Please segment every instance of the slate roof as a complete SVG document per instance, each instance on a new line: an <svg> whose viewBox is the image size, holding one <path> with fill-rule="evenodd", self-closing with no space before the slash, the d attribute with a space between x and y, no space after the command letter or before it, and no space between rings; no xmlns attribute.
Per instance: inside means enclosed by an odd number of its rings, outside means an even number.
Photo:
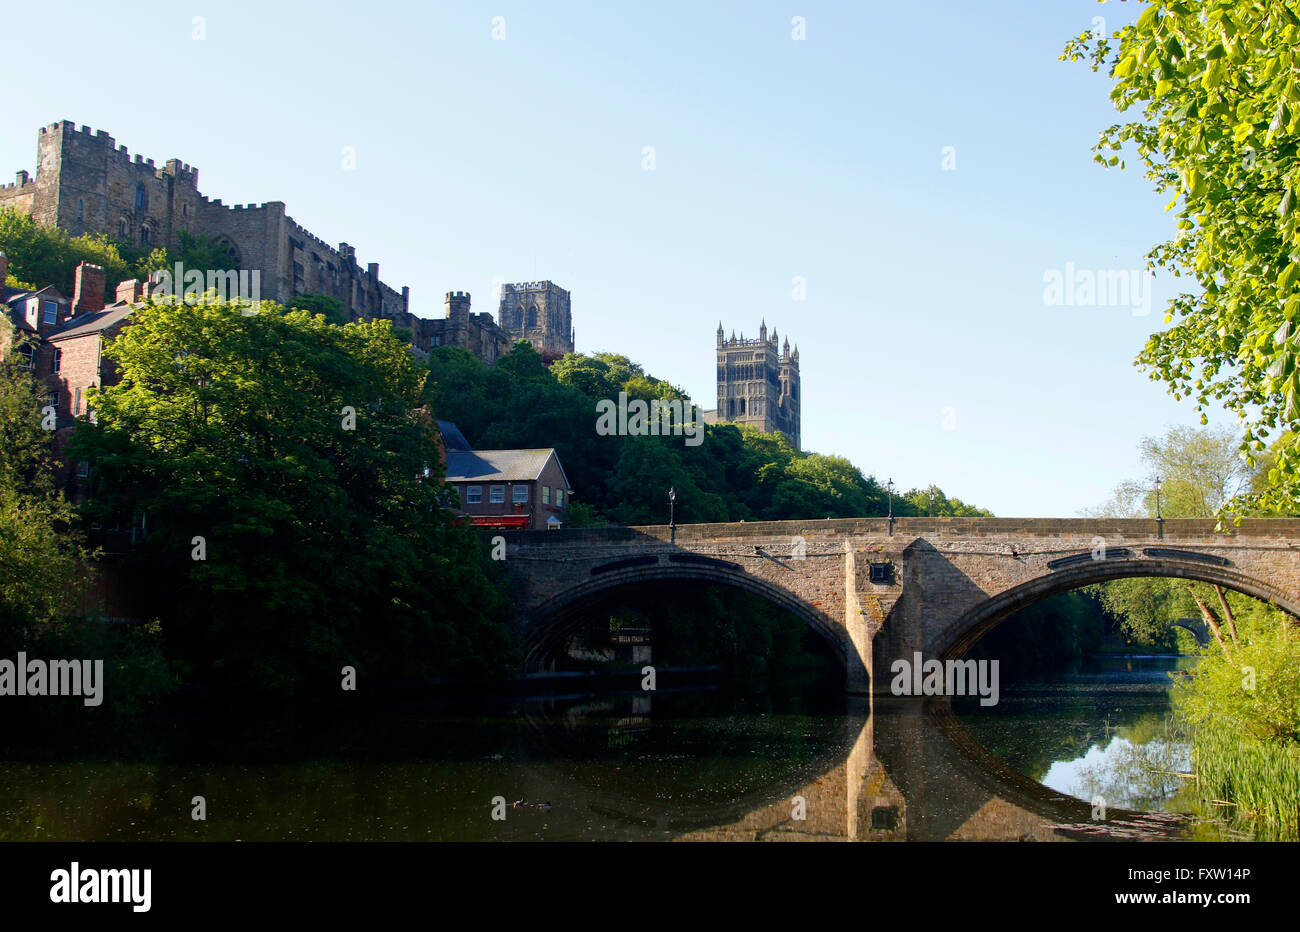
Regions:
<svg viewBox="0 0 1300 932"><path fill-rule="evenodd" d="M502 481L509 482L532 481L538 479L546 464L556 454L553 448L517 450L461 451L447 450L446 481ZM568 484L566 475L565 480L566 488Z"/></svg>
<svg viewBox="0 0 1300 932"><path fill-rule="evenodd" d="M444 446L447 451L469 451L471 448L469 443L454 422L438 419L437 424L443 440Z"/></svg>
<svg viewBox="0 0 1300 932"><path fill-rule="evenodd" d="M50 333L46 339L51 341L83 336L103 332L130 315L134 308L131 304L112 305L98 312L80 314L70 320L62 327Z"/></svg>

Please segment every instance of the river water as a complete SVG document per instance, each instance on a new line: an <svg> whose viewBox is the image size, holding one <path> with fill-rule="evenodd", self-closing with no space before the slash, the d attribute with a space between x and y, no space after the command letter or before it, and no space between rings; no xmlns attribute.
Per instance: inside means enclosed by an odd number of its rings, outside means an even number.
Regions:
<svg viewBox="0 0 1300 932"><path fill-rule="evenodd" d="M1169 658L1127 657L1103 662L1072 677L1005 690L996 707L958 706L952 714L932 714L915 700L867 703L827 691L702 687L604 692L509 700L472 698L303 717L269 714L234 724L226 717L194 713L46 739L8 735L0 749L0 840L747 840L783 837L862 840L1035 839L1189 835L1177 799L1188 767L1186 747L1168 732Z"/></svg>

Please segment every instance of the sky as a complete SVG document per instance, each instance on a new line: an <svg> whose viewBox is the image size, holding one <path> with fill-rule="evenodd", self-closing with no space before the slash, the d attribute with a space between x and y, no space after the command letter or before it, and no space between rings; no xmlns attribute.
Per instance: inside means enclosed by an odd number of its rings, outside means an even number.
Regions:
<svg viewBox="0 0 1300 932"><path fill-rule="evenodd" d="M409 284L414 314L442 317L445 292L470 291L475 311L494 311L493 282L549 279L570 291L579 352L620 352L714 408L716 326L755 338L762 321L800 347L803 448L847 457L866 473L904 489L931 485L1002 516L1068 517L1102 504L1120 481L1144 478L1138 441L1200 417L1132 364L1175 290L1164 275L1151 284L1150 309L1046 296L1052 272L1137 272L1150 248L1174 234L1174 220L1133 159L1124 172L1092 162L1098 132L1117 121L1105 75L1058 59L1065 42L1104 16L1108 31L1137 18L1142 5L1088 0L940 0L924 5L864 2L522 3L225 3L30 4L23 8L24 35L58 35L63 55L1 69L0 179L35 167L38 127L65 119L94 128L161 165L173 156L199 168L200 191L227 204L285 201L290 216L330 244L346 241L396 289Z"/></svg>

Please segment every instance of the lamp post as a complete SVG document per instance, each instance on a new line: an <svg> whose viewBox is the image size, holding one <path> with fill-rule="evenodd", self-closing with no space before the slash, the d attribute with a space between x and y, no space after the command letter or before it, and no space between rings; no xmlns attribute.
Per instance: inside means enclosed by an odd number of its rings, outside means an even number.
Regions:
<svg viewBox="0 0 1300 932"><path fill-rule="evenodd" d="M891 478L887 481L888 507L888 533L892 537L894 518L892 508L892 493L894 486Z"/></svg>
<svg viewBox="0 0 1300 932"><path fill-rule="evenodd" d="M1160 495L1162 487L1162 479L1157 475L1155 483L1157 520L1158 538L1163 540L1163 519L1161 509Z"/></svg>
<svg viewBox="0 0 1300 932"><path fill-rule="evenodd" d="M934 486L932 485L929 491L930 517L933 518L934 516L935 490Z"/></svg>
<svg viewBox="0 0 1300 932"><path fill-rule="evenodd" d="M670 508L670 543L675 543L675 502L676 498L675 487L670 487L668 497Z"/></svg>

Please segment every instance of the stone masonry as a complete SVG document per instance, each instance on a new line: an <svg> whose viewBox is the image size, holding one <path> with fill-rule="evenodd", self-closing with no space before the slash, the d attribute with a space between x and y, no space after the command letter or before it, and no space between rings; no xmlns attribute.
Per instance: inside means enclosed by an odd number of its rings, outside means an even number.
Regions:
<svg viewBox="0 0 1300 932"><path fill-rule="evenodd" d="M583 621L583 608L619 586L689 579L706 580L749 590L786 608L821 634L844 664L847 691L888 695L890 663L920 650L925 659L957 659L981 636L1014 611L1053 594L1097 582L1133 576L1173 576L1218 584L1266 600L1300 617L1300 519L1249 519L1229 534L1216 533L1210 520L925 518L869 519L688 525L677 528L675 545L666 526L507 533L507 571L512 581L529 670L545 670L564 637Z"/></svg>

